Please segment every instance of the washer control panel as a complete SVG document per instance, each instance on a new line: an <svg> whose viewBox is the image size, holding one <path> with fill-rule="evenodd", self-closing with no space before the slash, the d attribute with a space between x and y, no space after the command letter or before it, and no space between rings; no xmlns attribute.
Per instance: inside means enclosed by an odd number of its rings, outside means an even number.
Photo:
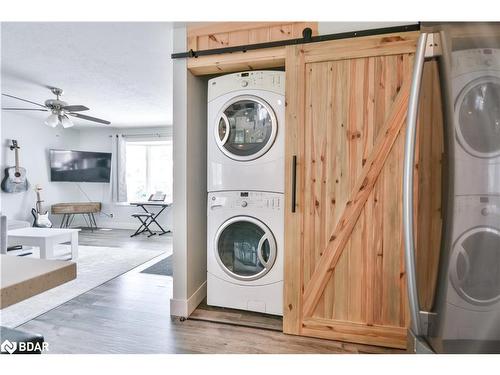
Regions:
<svg viewBox="0 0 500 375"><path fill-rule="evenodd" d="M236 191L234 192L227 192L209 193L208 198L208 205L209 209L225 208L228 209L258 209L275 210L279 211L283 209L283 194L277 193L246 191Z"/></svg>
<svg viewBox="0 0 500 375"><path fill-rule="evenodd" d="M496 71L500 70L500 49L484 48L479 49L461 50L452 53L452 64L453 76L457 76L466 73L478 71L489 70Z"/></svg>
<svg viewBox="0 0 500 375"><path fill-rule="evenodd" d="M242 90L265 90L275 92L284 95L285 93L285 73L281 71L249 71L245 72L235 73L214 78L208 81L208 102L220 96L230 92Z"/></svg>

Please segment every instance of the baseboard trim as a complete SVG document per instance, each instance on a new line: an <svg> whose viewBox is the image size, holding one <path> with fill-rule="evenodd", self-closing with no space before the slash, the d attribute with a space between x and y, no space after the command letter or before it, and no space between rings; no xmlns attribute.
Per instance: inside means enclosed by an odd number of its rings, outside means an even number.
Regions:
<svg viewBox="0 0 500 375"><path fill-rule="evenodd" d="M170 315L172 316L183 317L187 318L197 307L203 300L206 296L207 292L207 285L206 281L187 299L175 299L173 297L170 301Z"/></svg>

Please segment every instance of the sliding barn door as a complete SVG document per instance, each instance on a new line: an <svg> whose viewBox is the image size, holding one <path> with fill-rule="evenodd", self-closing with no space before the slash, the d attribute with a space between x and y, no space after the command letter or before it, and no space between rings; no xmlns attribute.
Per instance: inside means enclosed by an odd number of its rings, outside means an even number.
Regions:
<svg viewBox="0 0 500 375"><path fill-rule="evenodd" d="M409 318L407 303L402 230L402 186L405 122L417 33L390 35L288 47L286 64L287 84L287 154L285 297L284 331L288 333L383 346L406 348L406 335Z"/></svg>

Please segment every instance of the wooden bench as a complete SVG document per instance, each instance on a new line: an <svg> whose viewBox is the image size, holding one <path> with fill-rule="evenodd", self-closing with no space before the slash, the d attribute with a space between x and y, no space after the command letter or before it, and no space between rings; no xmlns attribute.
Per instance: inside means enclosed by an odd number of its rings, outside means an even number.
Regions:
<svg viewBox="0 0 500 375"><path fill-rule="evenodd" d="M58 203L51 206L51 214L62 214L63 216L60 227L63 228L69 228L74 220L75 215L82 215L90 230L97 229L97 225L94 214L101 212L101 208L102 206L101 202L71 202L67 203Z"/></svg>

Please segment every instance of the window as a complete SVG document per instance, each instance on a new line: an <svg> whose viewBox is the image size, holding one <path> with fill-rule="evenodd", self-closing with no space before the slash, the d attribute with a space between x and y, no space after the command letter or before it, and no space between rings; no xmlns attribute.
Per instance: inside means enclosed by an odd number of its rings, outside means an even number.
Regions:
<svg viewBox="0 0 500 375"><path fill-rule="evenodd" d="M150 195L160 191L166 194L166 202L172 202L172 176L173 172L172 153L172 141L162 140L158 141L126 141L126 171L127 199L129 202L138 201L144 201L148 199Z"/></svg>

